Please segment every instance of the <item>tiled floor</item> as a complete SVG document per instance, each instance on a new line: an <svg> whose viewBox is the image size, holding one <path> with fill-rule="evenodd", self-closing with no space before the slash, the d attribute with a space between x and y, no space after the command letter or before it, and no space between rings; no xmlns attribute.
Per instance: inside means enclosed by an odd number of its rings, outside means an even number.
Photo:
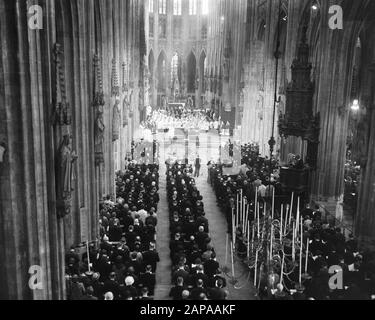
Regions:
<svg viewBox="0 0 375 320"><path fill-rule="evenodd" d="M158 265L157 274L157 285L155 291L155 300L169 300L168 294L171 287L171 262L169 256L169 242L170 238L169 229L169 217L167 199L166 197L165 160L174 154L179 159L184 159L187 151L191 162L198 152L202 160L202 175L197 181L198 188L202 194L206 215L210 224L210 236L215 247L217 255L217 259L221 266L230 269L231 264L230 251L230 247L226 245L226 239L227 223L223 214L217 206L215 195L211 187L207 182L207 170L206 163L211 159L217 159L219 155L219 145L229 138L224 137L220 138L218 135L201 133L199 134L200 144L199 150L196 147L195 141L196 135L188 138L188 148L187 150L185 141L176 142L171 146L168 142L164 147L164 135L158 135L158 140L161 144L160 155L160 201L158 213L158 232L157 245L161 261ZM235 258L235 274L237 282L235 286L231 283L231 276L227 277L229 295L228 300L255 300L255 290L249 279L249 273L246 266L239 259Z"/></svg>

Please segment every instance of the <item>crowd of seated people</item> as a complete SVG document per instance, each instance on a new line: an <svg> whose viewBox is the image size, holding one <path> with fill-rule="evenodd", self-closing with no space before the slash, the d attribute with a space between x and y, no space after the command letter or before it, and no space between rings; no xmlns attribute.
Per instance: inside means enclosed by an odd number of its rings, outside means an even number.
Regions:
<svg viewBox="0 0 375 320"><path fill-rule="evenodd" d="M344 203L351 207L354 212L357 207L358 195L358 191L361 172L361 168L359 164L354 161L348 160L345 165L344 180L345 184L344 199Z"/></svg>
<svg viewBox="0 0 375 320"><path fill-rule="evenodd" d="M150 300L154 294L155 282L155 274L159 257L156 247L157 209L159 200L158 189L159 181L157 165L138 165L132 162L125 172L119 172L116 176L116 202L108 195L100 205L100 233L101 239L99 243L90 243L88 255L86 249L81 257L74 247L66 256L66 271L68 299L73 300Z"/></svg>
<svg viewBox="0 0 375 320"><path fill-rule="evenodd" d="M303 281L303 288L299 288L299 253L296 254L294 271L285 278L282 286L276 284L272 289L266 280L260 287L260 297L266 299L314 299L318 300L333 299L373 299L375 294L375 256L373 252L360 250L354 238L346 239L341 229L329 224L323 219L318 207L312 208L308 205L304 206L301 202L304 231L304 239L310 238L310 251L308 259L308 271L309 277ZM235 209L236 194L242 189L244 196L253 201L257 189L262 211L262 201L268 201L274 188L276 196L282 194L281 186L278 181L279 177L276 169L278 165L276 161L260 157L257 145L244 145L242 149L242 161L247 167L246 173L231 177L222 175L221 164L210 164L209 180L214 187L218 203L227 216L228 224L228 231L232 230L231 226L232 208ZM333 276L329 272L330 266L338 266L342 268L344 283L342 290L332 290L329 286L329 279ZM237 244L244 245L241 232L237 232ZM300 158L295 158L297 167L302 167ZM237 247L238 253L247 249ZM279 275L281 270L275 268L275 272ZM303 257L303 270L305 265L305 257ZM296 215L296 203L293 211ZM292 250L290 245L286 250ZM288 237L292 240L291 232ZM254 216L250 215L250 222ZM255 211L252 207L250 212Z"/></svg>
<svg viewBox="0 0 375 320"><path fill-rule="evenodd" d="M294 267L293 271L288 270L288 274L284 276L283 285L276 285L272 286L264 281L260 287L260 296L264 299L289 300L364 300L375 299L375 256L374 252L360 250L357 242L352 235L347 240L343 235L341 229L331 226L322 219L320 212L307 206L301 213L303 221L304 235L304 239L309 239L309 247L307 276L302 276L302 286L299 286L299 262L302 261L302 269L304 274L305 269L306 255L305 246L302 254L302 258L300 261L299 250L296 254ZM285 254L291 259L292 249L291 245L284 247ZM338 270L342 270L342 286L340 286L340 277L337 273ZM280 266L274 269L276 274L280 274ZM336 274L334 281L329 280ZM291 233L288 240L292 240ZM336 289L332 285L337 285Z"/></svg>
<svg viewBox="0 0 375 320"><path fill-rule="evenodd" d="M170 242L170 254L173 266L172 269L172 288L170 292L170 297L174 300L225 300L227 296L226 288L226 279L221 276L220 268L219 264L216 260L216 254L209 235L209 224L205 214L202 198L193 178L193 169L191 165L187 165L176 162L174 163L167 163L167 193L169 204L171 241Z"/></svg>

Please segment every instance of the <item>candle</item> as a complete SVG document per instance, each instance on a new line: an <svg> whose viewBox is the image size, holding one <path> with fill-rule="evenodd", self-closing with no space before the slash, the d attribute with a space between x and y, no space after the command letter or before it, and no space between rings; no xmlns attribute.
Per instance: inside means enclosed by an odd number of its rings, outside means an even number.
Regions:
<svg viewBox="0 0 375 320"><path fill-rule="evenodd" d="M253 252L254 243L255 233L255 227L253 224L252 229L252 240L251 247L252 245L251 249L252 254Z"/></svg>
<svg viewBox="0 0 375 320"><path fill-rule="evenodd" d="M258 205L258 209L257 212L258 210L257 221L257 225L258 229L257 227L258 233L258 240L260 237L260 216L259 203L256 205Z"/></svg>
<svg viewBox="0 0 375 320"><path fill-rule="evenodd" d="M235 277L234 264L234 260L233 249L234 247L232 242L231 249L231 259L232 271L232 275L234 279Z"/></svg>
<svg viewBox="0 0 375 320"><path fill-rule="evenodd" d="M235 215L233 215L232 218L233 223L232 224L232 241L235 247L236 235L236 230L234 222L235 220Z"/></svg>
<svg viewBox="0 0 375 320"><path fill-rule="evenodd" d="M90 274L91 272L90 260L89 247L89 242L87 241L86 245L87 249L87 253L88 265L88 270Z"/></svg>
<svg viewBox="0 0 375 320"><path fill-rule="evenodd" d="M239 220L237 220L239 209L239 195L237 192L236 199L236 217L235 224L237 227L237 221Z"/></svg>
<svg viewBox="0 0 375 320"><path fill-rule="evenodd" d="M227 265L228 261L227 262L228 258L228 246L229 236L227 232L226 237L226 244L225 259L225 265Z"/></svg>
<svg viewBox="0 0 375 320"><path fill-rule="evenodd" d="M309 238L307 238L306 250L305 265L305 274L307 274L308 268L308 263L309 247Z"/></svg>
<svg viewBox="0 0 375 320"><path fill-rule="evenodd" d="M295 260L295 222L293 222L292 235L292 259L294 263Z"/></svg>
<svg viewBox="0 0 375 320"><path fill-rule="evenodd" d="M273 226L271 223L271 231L270 238L271 236L270 241L270 261L272 261L273 253Z"/></svg>
<svg viewBox="0 0 375 320"><path fill-rule="evenodd" d="M286 212L285 222L284 231L284 235L288 234L287 233L287 226L288 226L287 224L289 220L288 219L289 209L289 205L287 205ZM290 224L289 225L290 227Z"/></svg>
<svg viewBox="0 0 375 320"><path fill-rule="evenodd" d="M258 255L258 251L256 251L255 265L254 272L254 286L256 286L257 282L257 271Z"/></svg>
<svg viewBox="0 0 375 320"><path fill-rule="evenodd" d="M297 233L298 233L300 225L300 219L301 221L300 216L300 199L298 196L297 205L297 221L296 219Z"/></svg>
<svg viewBox="0 0 375 320"><path fill-rule="evenodd" d="M280 224L280 242L282 241L283 233L283 203L281 206Z"/></svg>
<svg viewBox="0 0 375 320"><path fill-rule="evenodd" d="M290 209L289 224L291 224L292 213L293 211L292 212L293 208L294 193L295 192L292 192L291 201Z"/></svg>
<svg viewBox="0 0 375 320"><path fill-rule="evenodd" d="M272 187L272 221L274 218L274 212L275 196L275 190L271 184L270 187Z"/></svg>
<svg viewBox="0 0 375 320"><path fill-rule="evenodd" d="M301 230L300 247L300 254L299 275L299 283L301 286L302 282L301 280L302 274L302 257L303 241L303 235L302 222L302 218L301 221Z"/></svg>
<svg viewBox="0 0 375 320"><path fill-rule="evenodd" d="M246 226L247 228L246 221L246 208L247 206L245 201L244 199L243 212L242 222L243 230L245 231L243 231L246 236Z"/></svg>
<svg viewBox="0 0 375 320"><path fill-rule="evenodd" d="M247 236L247 256L249 260L250 258L250 234L248 231ZM248 227L249 229L250 225L248 225Z"/></svg>

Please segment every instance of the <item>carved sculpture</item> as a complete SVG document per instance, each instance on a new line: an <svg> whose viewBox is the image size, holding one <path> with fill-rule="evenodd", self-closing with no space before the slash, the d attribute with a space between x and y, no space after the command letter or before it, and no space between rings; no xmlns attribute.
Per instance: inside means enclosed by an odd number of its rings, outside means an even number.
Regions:
<svg viewBox="0 0 375 320"><path fill-rule="evenodd" d="M62 62L61 55L63 54L63 50L61 47L61 45L56 43L53 50L55 67L55 75L56 79L55 88L55 100L54 121L53 121L55 125L63 126L67 126L71 125L72 118L71 113L71 109L69 103L67 102L66 95L65 76L64 71L62 66Z"/></svg>
<svg viewBox="0 0 375 320"><path fill-rule="evenodd" d="M57 208L57 213L59 218L62 218L71 213L72 192L74 189L74 168L73 164L77 159L77 155L72 149L72 136L68 134L63 137L63 138L60 146L57 153L56 160L56 186Z"/></svg>
<svg viewBox="0 0 375 320"><path fill-rule="evenodd" d="M94 101L93 105L95 110L94 136L95 150L95 163L98 165L105 162L104 161L103 149L104 145L104 136L105 128L103 114L103 109L105 104L104 97L101 70L99 58L96 54L94 57L95 86L95 92Z"/></svg>
<svg viewBox="0 0 375 320"><path fill-rule="evenodd" d="M69 103L67 102L65 80L64 70L62 64L63 59L61 57L63 50L59 44L55 44L54 51L55 75L56 79L55 90L53 100L55 105L53 124L60 127L60 129L63 133L63 136L55 158L55 180L56 202L57 217L62 218L71 213L72 197L72 192L74 189L74 167L73 165L77 158L76 153L72 150L71 121L72 123L71 109Z"/></svg>
<svg viewBox="0 0 375 320"><path fill-rule="evenodd" d="M112 138L113 142L117 141L120 137L120 130L121 116L120 112L119 107L120 100L118 99L117 98L114 106L113 109L113 120L112 127L113 125L112 132Z"/></svg>

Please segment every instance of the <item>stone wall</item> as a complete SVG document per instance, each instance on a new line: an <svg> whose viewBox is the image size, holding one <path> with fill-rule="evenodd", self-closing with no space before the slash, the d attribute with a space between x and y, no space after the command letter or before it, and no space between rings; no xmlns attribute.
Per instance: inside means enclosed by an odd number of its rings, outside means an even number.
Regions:
<svg viewBox="0 0 375 320"><path fill-rule="evenodd" d="M130 145L134 129L139 126L140 114L144 107L141 95L143 91L143 72L140 55L141 27L141 17L144 13L143 0L64 0L16 1L0 0L0 55L0 144L5 153L0 162L0 284L0 299L65 299L64 254L69 248L85 241L95 241L98 236L98 214L99 198L106 194L114 194L114 181L115 167L121 168ZM58 219L55 168L58 157L57 153L65 135L72 135L72 150L79 156L73 164L72 188L69 214ZM104 95L102 120L105 126L102 144L102 162L98 157L95 132L98 111L94 99L97 92ZM43 30L29 29L28 10L33 3L41 6L43 17ZM28 269L33 265L40 265L42 272L42 290L30 290ZM120 122L114 115L116 100L119 105ZM99 68L93 68L96 55ZM116 140L118 144L117 158L114 149ZM130 103L123 107L126 97ZM118 138L114 138L114 132L119 132ZM126 64L128 72L122 72Z"/></svg>

